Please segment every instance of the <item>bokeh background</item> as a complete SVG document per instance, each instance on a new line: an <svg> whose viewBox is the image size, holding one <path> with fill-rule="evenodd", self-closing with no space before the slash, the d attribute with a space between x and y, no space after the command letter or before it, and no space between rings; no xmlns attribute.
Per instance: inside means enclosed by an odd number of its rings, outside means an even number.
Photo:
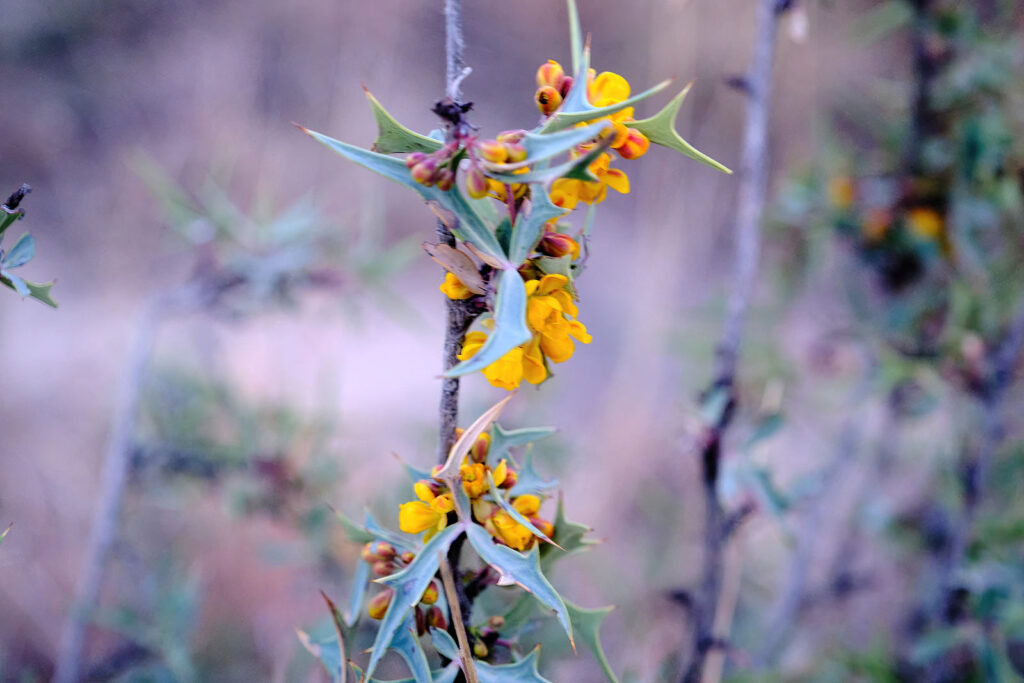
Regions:
<svg viewBox="0 0 1024 683"><path fill-rule="evenodd" d="M393 525L408 486L395 454L423 467L433 462L443 308L438 269L417 246L433 236L434 218L413 195L334 156L295 129L294 122L364 146L373 142L374 123L359 86L365 84L400 121L419 131L436 126L429 108L443 91L443 22L441 1L257 0L6 0L0 22L0 189L32 184L22 227L35 234L38 250L28 276L41 281L56 275L59 311L6 295L0 309L0 524L15 523L0 553L0 680L47 680L80 572L98 492L102 455L147 301L179 288L200 263L263 256L300 244L286 265L327 273L318 286L295 286L286 303L264 291L220 309L165 317L145 372L129 493L86 653L95 680L326 681L294 633L325 621L318 589L343 599L360 549L346 540L327 504L356 517L365 505ZM632 680L669 680L688 636L687 611L672 595L697 580L701 545L699 463L690 442L699 393L707 383L730 277L735 179L656 148L640 162L623 163L634 189L601 205L581 290L581 317L595 337L539 391L528 389L502 421L513 426L556 425L560 433L537 448L538 467L559 479L569 515L592 526L603 545L563 563L553 581L580 605L616 604L604 637L612 664ZM904 553L849 547L849 519L867 494L878 519L911 508L934 493L933 463L951 426L942 410L905 426L886 479L878 480L874 452L885 437L884 396L863 385L868 360L843 337L856 326L836 277L796 287L786 273L788 243L770 237L748 331L741 380L754 411L762 396L780 397L785 425L752 454L783 487L814 479L854 430L862 460L848 461L826 503L748 520L736 550L736 646L757 651L760 619L783 589L800 530L810 516L822 542L807 559L808 582L824 581L847 557L868 567L873 581L852 602L825 605L777 652L780 676L819 674L836 649L865 650L885 642L910 602L917 571ZM597 68L623 73L638 89L666 77L695 82L678 127L694 145L731 167L737 167L745 99L727 81L744 71L750 57L754 18L749 0L643 0L603 3L579 4ZM871 98L905 101L911 58L900 34L867 45L854 28L874 2L805 3L782 22L771 113L772 199L791 171L827 148L823 123L838 106ZM548 57L568 62L568 32L562 2L465 2L466 59L474 69L463 89L484 134L534 124L534 70ZM596 665L555 638L544 649L548 677L561 682L599 680ZM463 381L463 414L468 420L500 394L478 376ZM754 428L748 420L733 438L737 450Z"/></svg>

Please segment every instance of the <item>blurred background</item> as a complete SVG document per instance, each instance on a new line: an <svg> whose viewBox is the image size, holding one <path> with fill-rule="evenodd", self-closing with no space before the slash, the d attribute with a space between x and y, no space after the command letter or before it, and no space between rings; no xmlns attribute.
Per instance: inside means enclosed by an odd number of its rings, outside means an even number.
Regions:
<svg viewBox="0 0 1024 683"><path fill-rule="evenodd" d="M11 229L35 234L38 255L26 271L33 280L55 278L59 311L8 294L0 306L0 526L15 523L0 552L0 680L48 681L81 572L100 485L101 464L124 387L139 386L139 412L129 436L130 478L100 602L85 644L90 680L318 681L326 676L296 640L295 629L325 623L319 589L343 599L361 548L347 541L327 505L358 518L364 505L392 526L409 487L394 453L424 468L434 460L443 314L439 270L418 247L433 236L434 216L411 194L334 156L292 126L292 122L368 147L376 129L360 87L364 84L405 125L425 132L437 124L429 108L443 92L443 3L234 0L6 0L0 25L0 189L31 183L25 219ZM883 166L877 135L908 128L914 54L904 2L801 2L782 20L773 90L768 243L741 364L742 413L729 442L733 467L722 482L727 505L756 507L731 546L725 590L735 602L730 676L796 680L892 680L893 647L906 631L929 556L927 523L955 498L960 446L977 429L964 406L970 397L934 364L903 352L856 302L857 256L813 212L867 161ZM676 680L689 632L685 592L699 576L702 528L698 457L691 447L698 395L708 382L730 279L735 179L655 147L641 162L623 162L634 191L602 204L581 289L580 316L595 337L539 391L528 389L502 420L508 426L555 425L560 432L537 449L538 468L559 478L570 518L588 523L604 542L588 555L566 560L552 581L571 599L586 606L618 605L604 627L608 657L627 681ZM753 3L743 0L641 0L601 3L581 1L582 27L593 36L593 65L623 74L638 90L667 76L695 82L678 127L699 149L736 169L746 98L728 83L747 68L753 37ZM462 86L484 135L535 124L534 72L546 58L568 63L568 30L562 2L466 2L466 57L474 72ZM597 665L554 638L544 647L544 672L554 681L599 681ZM1002 425L1000 479L1010 502L1020 497L1019 419ZM462 382L466 422L501 393L476 375ZM1020 563L1000 567L1012 577L998 604L1019 607ZM1006 633L988 643L1004 676L1014 640ZM1000 528L1000 542L1019 543L1024 524L1020 516ZM971 658L964 680L994 680ZM1020 395L1010 390L1002 409L1019 417ZM768 628L784 634L766 655Z"/></svg>

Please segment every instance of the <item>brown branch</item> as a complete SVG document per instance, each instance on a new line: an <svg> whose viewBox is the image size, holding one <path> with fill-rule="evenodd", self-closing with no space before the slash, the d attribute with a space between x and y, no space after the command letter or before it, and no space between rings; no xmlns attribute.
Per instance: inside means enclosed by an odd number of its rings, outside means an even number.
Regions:
<svg viewBox="0 0 1024 683"><path fill-rule="evenodd" d="M460 651L460 665L463 673L468 683L478 683L475 666L467 635L467 629L460 606L460 595L458 597L452 570L448 560L438 551L439 568L455 631Z"/></svg>
<svg viewBox="0 0 1024 683"><path fill-rule="evenodd" d="M702 451L702 480L705 505L703 563L699 586L693 597L693 626L689 662L683 680L692 683L702 680L707 656L715 643L728 639L715 632L715 620L722 587L723 556L729 520L717 495L717 486L724 435L735 409L734 385L737 364L747 315L756 281L761 251L761 221L766 199L768 167L767 160L767 123L770 106L770 90L779 17L791 6L790 0L759 0L757 4L757 26L753 56L744 82L747 99L747 114L744 132L735 223L735 270L722 337L717 347L712 385L706 396L723 391L727 394L726 406L709 429Z"/></svg>

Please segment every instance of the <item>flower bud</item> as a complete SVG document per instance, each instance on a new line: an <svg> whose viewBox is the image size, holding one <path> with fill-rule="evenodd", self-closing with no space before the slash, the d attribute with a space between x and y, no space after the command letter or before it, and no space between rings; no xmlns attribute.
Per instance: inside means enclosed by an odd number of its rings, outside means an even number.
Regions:
<svg viewBox="0 0 1024 683"><path fill-rule="evenodd" d="M438 167L438 163L436 159L432 157L428 158L414 166L411 170L411 174L414 180L419 183L428 186L434 183Z"/></svg>
<svg viewBox="0 0 1024 683"><path fill-rule="evenodd" d="M428 626L441 630L447 630L448 624L443 611L437 605L430 607L426 614L426 621Z"/></svg>
<svg viewBox="0 0 1024 683"><path fill-rule="evenodd" d="M389 606L394 595L394 590L390 588L386 588L369 601L367 608L368 615L375 620L382 620Z"/></svg>
<svg viewBox="0 0 1024 683"><path fill-rule="evenodd" d="M470 450L470 456L473 461L480 463L485 462L489 451L490 443L490 435L486 433L482 433L476 440Z"/></svg>
<svg viewBox="0 0 1024 683"><path fill-rule="evenodd" d="M505 146L507 153L507 159L509 163L517 163L525 161L527 159L528 153L525 147L521 143L515 142L507 142Z"/></svg>
<svg viewBox="0 0 1024 683"><path fill-rule="evenodd" d="M391 562L379 561L373 564L373 573L379 576L388 576L394 573L395 566Z"/></svg>
<svg viewBox="0 0 1024 683"><path fill-rule="evenodd" d="M517 474L513 469L508 469L504 480L499 486L499 488L506 489L511 489L516 485L517 481Z"/></svg>
<svg viewBox="0 0 1024 683"><path fill-rule="evenodd" d="M410 564L415 558L415 554L410 551L404 551L400 557L401 561L405 564Z"/></svg>
<svg viewBox="0 0 1024 683"><path fill-rule="evenodd" d="M554 60L550 60L538 69L536 76L538 87L543 87L547 86L555 89L559 89L565 76L562 66Z"/></svg>
<svg viewBox="0 0 1024 683"><path fill-rule="evenodd" d="M539 109L544 116L549 116L556 111L562 102L562 97L559 91L555 88L551 86L543 86L536 91L535 96L535 101Z"/></svg>
<svg viewBox="0 0 1024 683"><path fill-rule="evenodd" d="M439 590L436 581L432 580L431 582L425 590L420 600L421 603L425 605L432 605L437 602Z"/></svg>
<svg viewBox="0 0 1024 683"><path fill-rule="evenodd" d="M488 188L487 179L483 171L479 166L472 165L466 175L466 186L468 194L475 199L483 198L487 194Z"/></svg>
<svg viewBox="0 0 1024 683"><path fill-rule="evenodd" d="M413 167L421 163L427 159L427 154L420 152L413 152L406 156L405 161L406 166L411 170Z"/></svg>
<svg viewBox="0 0 1024 683"><path fill-rule="evenodd" d="M427 625L426 620L426 616L423 611L417 606L414 610L417 636L423 636L426 632Z"/></svg>
<svg viewBox="0 0 1024 683"><path fill-rule="evenodd" d="M484 659L489 655L489 650L487 646L483 641L478 640L473 643L473 652L474 656L480 659Z"/></svg>
<svg viewBox="0 0 1024 683"><path fill-rule="evenodd" d="M508 153L504 144L495 140L487 140L483 141L478 141L475 146L475 150L478 156L486 161L497 164L504 163L508 157Z"/></svg>
<svg viewBox="0 0 1024 683"><path fill-rule="evenodd" d="M624 142L616 148L619 154L623 159L635 159L644 155L649 149L650 143L646 136L635 129L627 127L628 132Z"/></svg>
<svg viewBox="0 0 1024 683"><path fill-rule="evenodd" d="M574 82L573 78L569 76L565 76L563 79L559 88L561 94L564 98L568 93L571 89Z"/></svg>
<svg viewBox="0 0 1024 683"><path fill-rule="evenodd" d="M518 143L525 137L526 131L522 129L513 129L511 130L503 131L496 136L496 141L504 143Z"/></svg>
<svg viewBox="0 0 1024 683"><path fill-rule="evenodd" d="M361 552L361 556L364 561L371 563L378 561L380 559L376 552L375 543L372 542L365 545Z"/></svg>
<svg viewBox="0 0 1024 683"><path fill-rule="evenodd" d="M446 166L441 168L437 175L437 182L436 182L438 189L445 192L449 191L454 186L455 180L455 173L448 167Z"/></svg>
<svg viewBox="0 0 1024 683"><path fill-rule="evenodd" d="M580 246L573 238L565 234L553 232L546 232L540 241L537 246L537 251L542 254L556 258L570 254L572 260L579 258L580 252Z"/></svg>
<svg viewBox="0 0 1024 683"><path fill-rule="evenodd" d="M550 538L552 538L555 532L554 525L549 521L534 517L530 517L529 520L537 529Z"/></svg>
<svg viewBox="0 0 1024 683"><path fill-rule="evenodd" d="M488 620L488 625L495 630L499 630L504 627L505 623L504 617L500 615L493 615Z"/></svg>

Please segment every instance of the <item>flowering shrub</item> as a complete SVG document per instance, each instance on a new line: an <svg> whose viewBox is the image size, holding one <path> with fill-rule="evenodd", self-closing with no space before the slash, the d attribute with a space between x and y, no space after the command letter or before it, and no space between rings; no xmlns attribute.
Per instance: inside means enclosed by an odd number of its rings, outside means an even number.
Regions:
<svg viewBox="0 0 1024 683"><path fill-rule="evenodd" d="M440 289L448 298L469 304L478 323L463 338L457 365L446 372L448 378L481 372L492 385L512 392L524 381L538 385L551 377L551 365L568 361L591 336L579 318L577 282L595 207L606 199L608 188L626 194L630 188L628 176L612 162L639 160L654 142L728 173L727 169L689 145L674 129L674 120L689 86L653 117L636 120L633 106L669 86L668 80L634 96L622 75L589 69L589 46L582 46L573 0L568 0L572 45L572 77L553 60L538 68L535 100L543 118L538 127L484 137L465 120L471 106L445 98L434 107L445 127L423 136L401 125L367 92L380 131L372 150L365 150L312 131L305 132L340 154L417 192L458 240L455 246L425 243L424 248L447 271ZM520 653L517 637L535 616L534 600L555 616L571 642L578 635L596 655L609 679L616 679L601 650L597 629L607 610L583 610L564 600L544 575L557 558L587 548L586 527L566 520L560 501L554 515L542 511L555 484L538 476L529 457L519 461L512 451L549 435L552 428L506 430L496 422L510 394L460 433L445 462L426 472L408 466L415 498L400 505L398 534L368 518L363 526L344 519L352 538L365 544L350 610L344 616L332 605L338 639L323 644L304 639L337 678L345 675L344 645L361 617L364 594L371 573L384 588L369 600L366 613L380 623L363 676L369 681L388 648L399 652L418 681L454 680L461 667L467 680L542 680L536 670L536 652ZM504 613L469 621L474 598L491 586L514 586L527 592ZM479 556L483 568L462 570L458 565L459 550L467 540ZM441 668L433 672L418 636L429 633ZM566 218L586 205L584 225L574 228ZM445 579L451 563L455 578L438 591L438 578Z"/></svg>

